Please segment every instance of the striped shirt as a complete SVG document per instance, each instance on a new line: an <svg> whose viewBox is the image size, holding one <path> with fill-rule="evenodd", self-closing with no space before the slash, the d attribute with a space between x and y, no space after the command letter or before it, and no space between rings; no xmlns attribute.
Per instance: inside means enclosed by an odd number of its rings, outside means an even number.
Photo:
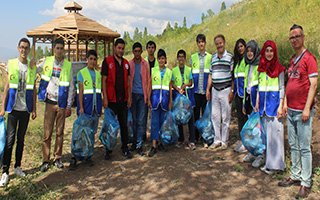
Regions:
<svg viewBox="0 0 320 200"><path fill-rule="evenodd" d="M225 49L225 51L221 58L219 58L217 53L215 53L212 57L210 72L212 76L212 83L214 88L218 90L222 90L223 89L231 86L232 85L233 65L233 55L227 51Z"/></svg>

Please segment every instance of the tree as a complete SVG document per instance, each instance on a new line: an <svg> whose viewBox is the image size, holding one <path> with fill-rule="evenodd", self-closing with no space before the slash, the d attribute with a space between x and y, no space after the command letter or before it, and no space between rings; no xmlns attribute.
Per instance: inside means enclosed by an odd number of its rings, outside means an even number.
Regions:
<svg viewBox="0 0 320 200"><path fill-rule="evenodd" d="M137 27L136 27L134 31L133 38L134 41L140 41L142 38L142 31L141 33Z"/></svg>
<svg viewBox="0 0 320 200"><path fill-rule="evenodd" d="M36 60L38 60L44 57L44 53L42 48L39 46L38 46L36 50Z"/></svg>
<svg viewBox="0 0 320 200"><path fill-rule="evenodd" d="M144 29L143 38L146 39L148 35L147 27L144 27Z"/></svg>
<svg viewBox="0 0 320 200"><path fill-rule="evenodd" d="M214 16L215 13L211 10L213 9L209 9L208 11L207 9L208 16L210 17Z"/></svg>
<svg viewBox="0 0 320 200"><path fill-rule="evenodd" d="M174 28L175 30L179 28L178 25L178 23L176 21L174 24Z"/></svg>
<svg viewBox="0 0 320 200"><path fill-rule="evenodd" d="M201 19L202 23L203 23L206 17L205 13L202 13Z"/></svg>
<svg viewBox="0 0 320 200"><path fill-rule="evenodd" d="M220 12L224 10L226 10L226 5L224 1L223 1L221 5L221 7Z"/></svg>
<svg viewBox="0 0 320 200"><path fill-rule="evenodd" d="M170 23L169 20L165 29L167 31L173 30L172 29L172 28Z"/></svg>
<svg viewBox="0 0 320 200"><path fill-rule="evenodd" d="M184 16L183 21L183 28L187 28L186 16L185 18Z"/></svg>

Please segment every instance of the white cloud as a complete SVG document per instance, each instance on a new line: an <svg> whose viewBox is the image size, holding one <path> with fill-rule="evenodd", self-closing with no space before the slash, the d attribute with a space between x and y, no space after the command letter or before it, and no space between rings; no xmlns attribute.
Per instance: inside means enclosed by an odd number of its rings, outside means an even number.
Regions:
<svg viewBox="0 0 320 200"><path fill-rule="evenodd" d="M144 27L147 27L149 33L156 34L161 33L169 20L172 26L176 21L180 25L182 25L183 17L187 17L187 25L189 26L192 24L201 22L201 13L206 13L207 10L211 8L215 13L219 12L221 4L223 0L159 0L101 0L77 0L76 2L80 4L84 9L80 12L84 15L99 22L100 23L122 34L125 30L132 34L136 26L143 32ZM40 12L40 14L56 17L65 14L66 11L62 10L64 6L69 0L55 0L52 8ZM240 0L224 0L228 6Z"/></svg>

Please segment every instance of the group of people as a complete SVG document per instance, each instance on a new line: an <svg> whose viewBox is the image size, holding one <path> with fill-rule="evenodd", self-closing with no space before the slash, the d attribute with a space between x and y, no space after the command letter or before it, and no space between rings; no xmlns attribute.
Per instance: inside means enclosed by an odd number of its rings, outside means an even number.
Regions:
<svg viewBox="0 0 320 200"><path fill-rule="evenodd" d="M189 132L189 141L186 146L192 150L196 150L196 144L201 142L201 135L194 125L204 111L208 101L211 101L212 109L211 119L215 133L214 143L210 144L204 143L204 148L215 149L227 149L229 144L229 128L231 116L231 107L233 99L236 107L239 133L252 112L259 112L263 122L263 129L267 136L265 153L257 157L249 153L243 158L243 162L252 162L253 167L259 167L268 174L273 174L276 170L285 170L284 136L283 121L287 117L288 135L291 157L291 177L279 182L279 186L301 185L297 197L305 197L309 194L311 186L312 164L311 145L312 123L317 85L318 69L315 57L305 48L303 27L295 24L290 28L289 40L295 52L290 61L290 66L287 71L279 62L276 43L270 40L266 41L260 50L258 43L254 40L246 42L242 39L237 40L233 55L225 49L226 39L221 33L215 36L216 53L212 55L206 51L206 35L197 34L196 41L198 51L192 55L188 66L186 52L181 48L177 53L177 66L171 68L167 67L167 57L164 49L159 49L156 55L156 45L152 40L146 44L147 58L142 57L143 46L138 41L132 45L133 58L129 61L124 58L125 41L119 37L114 43L114 55L104 58L100 72L97 67L98 53L92 49L87 52L87 66L79 71L77 75L72 74L72 63L64 58L64 42L61 38L54 41L54 56L48 57L37 67L34 61L28 61L27 57L30 50L30 43L25 37L18 42L19 58L7 61L8 81L4 88L2 108L0 114L8 113L7 126L7 138L2 168L1 187L9 182L9 170L13 145L17 134L16 160L13 172L19 176L26 176L20 167L24 144L24 139L30 117L36 119L36 97L45 102L43 150L43 163L40 168L43 172L49 170L51 141L54 125L56 129L56 141L54 151L54 165L59 168L65 167L61 161L65 118L71 115L71 107L75 96L77 103L77 115L86 114L96 121L102 113L102 108L110 108L117 117L120 127L122 156L131 159L133 150L143 157L145 148L148 113L151 107L151 147L147 154L151 157L164 147L160 140L160 130L166 114L172 107L172 103L179 94L187 95L193 108L193 114L188 124ZM129 140L127 122L128 108L132 110L133 122L133 144L128 148ZM177 146L184 145L183 127L179 125L179 138ZM241 153L248 152L240 140L234 151ZM36 72L42 73L38 93L36 89ZM105 159L110 161L112 150L106 149ZM285 74L288 74L287 84L285 85Z"/></svg>

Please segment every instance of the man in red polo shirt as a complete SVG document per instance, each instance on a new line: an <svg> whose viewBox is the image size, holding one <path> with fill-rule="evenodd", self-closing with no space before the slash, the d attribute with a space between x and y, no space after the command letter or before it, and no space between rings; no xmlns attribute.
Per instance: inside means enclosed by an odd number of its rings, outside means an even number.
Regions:
<svg viewBox="0 0 320 200"><path fill-rule="evenodd" d="M287 114L288 138L290 147L292 164L290 169L291 173L290 177L278 183L279 186L285 187L293 185L300 185L300 189L295 198L306 198L311 190L312 178L311 180L312 170L312 155L311 151L312 129L312 121L314 114L314 103L317 87L318 69L318 65L315 58L309 50L304 47L304 35L303 28L300 26L295 24L290 29L289 40L295 52L294 56L290 59L290 67L288 71L288 82L286 88L286 95L284 105L284 114Z"/></svg>
<svg viewBox="0 0 320 200"><path fill-rule="evenodd" d="M131 95L129 91L130 77L130 73L129 62L124 58L123 58L125 46L125 42L122 38L118 38L114 44L114 55L106 57L103 62L101 71L102 79L103 101L103 105L105 108L108 107L116 114L120 124L120 130L123 156L129 159L133 157L129 150L127 145L128 143L128 136L127 121L128 109L131 105ZM110 160L110 155L111 151L107 149L106 150L105 160Z"/></svg>

